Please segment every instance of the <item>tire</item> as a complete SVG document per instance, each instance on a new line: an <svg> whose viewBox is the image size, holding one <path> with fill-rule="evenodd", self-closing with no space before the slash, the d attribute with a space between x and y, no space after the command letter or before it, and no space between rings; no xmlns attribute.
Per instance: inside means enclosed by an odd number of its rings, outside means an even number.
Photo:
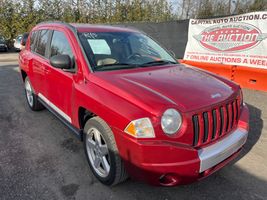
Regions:
<svg viewBox="0 0 267 200"><path fill-rule="evenodd" d="M105 122L105 121L98 117L93 117L86 122L84 129L83 140L84 144L84 148L88 163L93 173L98 180L102 183L109 186L118 184L124 181L129 177L126 171L122 160L119 155L115 140L112 132L110 128ZM107 169L109 164L109 170Z"/></svg>
<svg viewBox="0 0 267 200"><path fill-rule="evenodd" d="M34 92L33 88L28 77L26 77L24 82L25 90L25 94L27 103L31 110L35 111L39 111L44 109L44 106L38 101L38 97L37 96Z"/></svg>

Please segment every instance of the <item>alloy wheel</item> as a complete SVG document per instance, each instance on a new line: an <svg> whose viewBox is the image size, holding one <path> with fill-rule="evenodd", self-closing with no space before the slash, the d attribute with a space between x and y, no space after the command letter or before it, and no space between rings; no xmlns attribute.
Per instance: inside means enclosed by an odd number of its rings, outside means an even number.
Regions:
<svg viewBox="0 0 267 200"><path fill-rule="evenodd" d="M90 163L94 170L100 177L105 178L109 175L110 169L110 157L108 148L107 144L102 135L96 128L90 128L87 133L86 138L86 148Z"/></svg>

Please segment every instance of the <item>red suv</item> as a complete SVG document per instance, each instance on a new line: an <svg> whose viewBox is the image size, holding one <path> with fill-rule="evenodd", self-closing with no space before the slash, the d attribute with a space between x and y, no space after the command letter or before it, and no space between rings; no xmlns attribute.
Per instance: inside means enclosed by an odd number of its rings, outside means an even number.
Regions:
<svg viewBox="0 0 267 200"><path fill-rule="evenodd" d="M128 176L154 184L166 186L189 183L206 177L225 165L237 155L246 141L248 133L248 108L243 102L241 88L232 82L216 75L193 67L179 64L173 56L147 35L138 31L119 27L82 24L68 24L55 22L53 23L42 23L33 28L29 36L25 49L20 53L19 62L22 77L25 84L26 97L29 107L35 111L40 110L45 107L57 116L66 125L74 131L84 143L84 147L90 168L99 181L107 185L114 185L125 180Z"/></svg>

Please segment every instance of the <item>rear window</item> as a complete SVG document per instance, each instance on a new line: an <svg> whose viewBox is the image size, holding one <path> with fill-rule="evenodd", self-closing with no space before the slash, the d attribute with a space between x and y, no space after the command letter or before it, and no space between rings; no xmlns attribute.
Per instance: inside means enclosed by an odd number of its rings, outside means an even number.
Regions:
<svg viewBox="0 0 267 200"><path fill-rule="evenodd" d="M49 35L50 31L48 30L42 30L37 32L40 32L38 37L37 38L35 50L35 52L39 54L40 55L45 57L46 48L47 42L48 44Z"/></svg>
<svg viewBox="0 0 267 200"><path fill-rule="evenodd" d="M22 36L19 36L15 39L19 42L20 42L22 38Z"/></svg>
<svg viewBox="0 0 267 200"><path fill-rule="evenodd" d="M37 33L38 32L34 31L31 33L30 42L30 47L31 51L35 51L34 48L34 44L36 37Z"/></svg>

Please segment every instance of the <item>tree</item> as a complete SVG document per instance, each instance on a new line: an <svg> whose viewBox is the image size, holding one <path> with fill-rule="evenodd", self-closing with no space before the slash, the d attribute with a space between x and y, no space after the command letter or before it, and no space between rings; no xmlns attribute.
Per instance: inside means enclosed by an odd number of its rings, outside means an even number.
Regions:
<svg viewBox="0 0 267 200"><path fill-rule="evenodd" d="M229 6L231 2L236 1L236 8L235 13L241 13L262 10L267 10L266 0L223 0L201 0L197 1L187 0L181 0L177 2L180 9L178 9L179 13L173 13L172 4L170 0L19 0L0 0L0 35L1 35L10 40L14 38L18 35L28 31L39 22L51 20L56 20L68 22L95 23L108 23L131 22L146 21L161 22L176 19L197 18L195 17L206 18L216 16L229 15Z"/></svg>
<svg viewBox="0 0 267 200"><path fill-rule="evenodd" d="M197 14L197 18L207 18L214 15L212 2L209 0L204 0L203 2L202 0L202 4L201 2L200 8Z"/></svg>
<svg viewBox="0 0 267 200"><path fill-rule="evenodd" d="M251 6L250 4L249 11L256 11L263 10L267 10L267 4L266 0L255 0L253 4Z"/></svg>
<svg viewBox="0 0 267 200"><path fill-rule="evenodd" d="M14 8L14 4L10 1L3 0L0 5L0 27L1 27L0 31L0 35L4 37L5 39L9 40L13 39L16 35L17 33L16 29L17 25L16 20L20 19L18 18L20 17L16 14L16 10Z"/></svg>

